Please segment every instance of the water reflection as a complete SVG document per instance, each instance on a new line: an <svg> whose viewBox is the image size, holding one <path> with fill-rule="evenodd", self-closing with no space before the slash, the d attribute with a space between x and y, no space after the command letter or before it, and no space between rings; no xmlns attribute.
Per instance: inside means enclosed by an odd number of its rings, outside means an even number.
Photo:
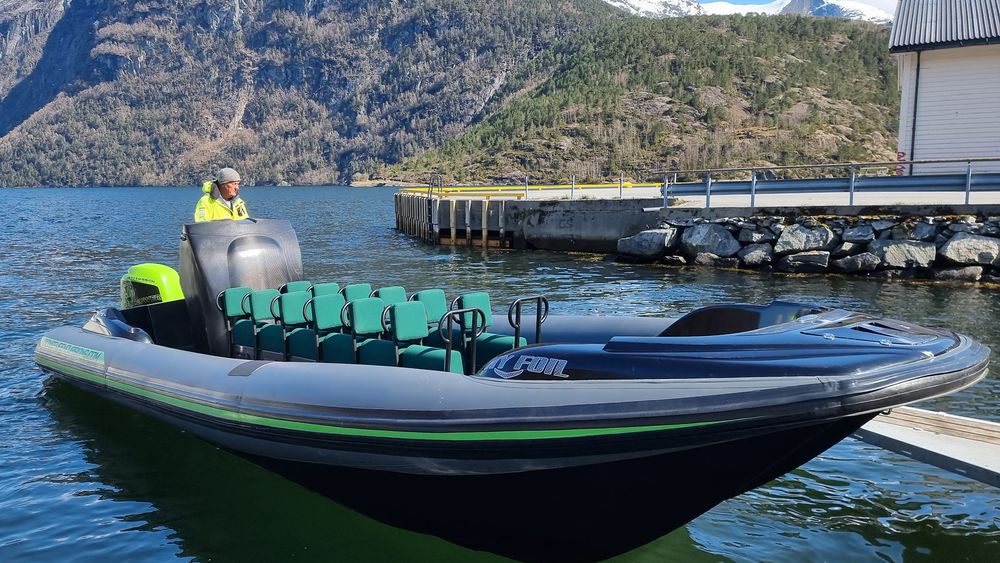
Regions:
<svg viewBox="0 0 1000 563"><path fill-rule="evenodd" d="M176 547L175 556L206 561L280 561L296 558L331 561L424 560L499 561L503 558L458 547L436 538L405 531L375 522L187 434L53 379L47 386L44 404L62 433L80 447L89 468L71 473L50 473L46 478L50 485L72 483L72 495L88 503L99 503L109 508L106 515L117 521L100 537L87 538L81 529L72 549L87 546L88 553L121 554L123 549L140 559L162 552L158 549L144 553L148 538L133 540L110 537L110 531L150 534Z"/></svg>

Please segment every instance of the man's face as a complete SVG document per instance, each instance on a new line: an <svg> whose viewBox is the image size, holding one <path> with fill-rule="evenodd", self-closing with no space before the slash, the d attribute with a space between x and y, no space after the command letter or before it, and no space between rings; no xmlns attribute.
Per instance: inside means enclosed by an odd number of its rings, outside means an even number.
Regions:
<svg viewBox="0 0 1000 563"><path fill-rule="evenodd" d="M240 187L240 181L232 181L220 184L219 185L219 191L224 200L231 201L238 195Z"/></svg>

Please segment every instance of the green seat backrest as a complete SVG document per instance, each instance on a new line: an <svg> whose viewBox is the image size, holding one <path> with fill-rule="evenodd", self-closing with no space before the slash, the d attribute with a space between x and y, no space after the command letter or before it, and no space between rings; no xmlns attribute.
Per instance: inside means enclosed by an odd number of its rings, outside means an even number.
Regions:
<svg viewBox="0 0 1000 563"><path fill-rule="evenodd" d="M389 311L389 317L393 339L397 342L409 342L424 339L428 334L428 327L424 305L417 301L408 301L391 305Z"/></svg>
<svg viewBox="0 0 1000 563"><path fill-rule="evenodd" d="M421 302L425 307L428 324L435 324L447 313L448 309L447 301L444 291L440 289L430 289L416 292L410 299Z"/></svg>
<svg viewBox="0 0 1000 563"><path fill-rule="evenodd" d="M344 287L341 291L345 298L348 302L369 297L372 291L371 285L366 283L361 283L357 284L350 284Z"/></svg>
<svg viewBox="0 0 1000 563"><path fill-rule="evenodd" d="M280 316L281 323L287 327L293 327L305 325L306 321L303 311L305 303L311 298L310 294L306 291L298 291L281 294L275 308Z"/></svg>
<svg viewBox="0 0 1000 563"><path fill-rule="evenodd" d="M266 289L251 292L248 300L249 308L249 313L254 321L258 323L269 322L274 320L271 310L271 303L279 294L278 290L272 289Z"/></svg>
<svg viewBox="0 0 1000 563"><path fill-rule="evenodd" d="M378 298L366 298L368 297L348 302L348 318L350 322L352 333L356 336L371 336L380 334L383 330L382 321L382 314L385 307L383 301Z"/></svg>
<svg viewBox="0 0 1000 563"><path fill-rule="evenodd" d="M477 327L481 323L484 328L492 325L491 305L489 295L485 292L475 292L460 296L458 300L458 307L462 309L475 308L482 310L485 315L485 323L482 318L477 320ZM472 326L472 319L473 313L463 313L461 323L464 329L470 330Z"/></svg>
<svg viewBox="0 0 1000 563"><path fill-rule="evenodd" d="M252 289L248 287L235 287L224 290L220 302L223 314L230 319L248 316L248 312L243 309L243 301L246 295L251 293Z"/></svg>
<svg viewBox="0 0 1000 563"><path fill-rule="evenodd" d="M407 301L406 293L404 288L400 286L391 286L377 289L374 296L382 299L386 305L390 305Z"/></svg>
<svg viewBox="0 0 1000 563"><path fill-rule="evenodd" d="M317 297L329 294L338 294L340 291L340 285L335 282L326 282L322 283L319 283L312 286L312 295Z"/></svg>
<svg viewBox="0 0 1000 563"><path fill-rule="evenodd" d="M313 318L313 325L318 332L323 333L338 330L343 327L341 315L342 310L346 302L343 295L335 293L315 297L311 305Z"/></svg>
<svg viewBox="0 0 1000 563"><path fill-rule="evenodd" d="M312 286L312 282L302 280L300 281L291 281L282 285L279 289L280 293L306 292L310 290Z"/></svg>

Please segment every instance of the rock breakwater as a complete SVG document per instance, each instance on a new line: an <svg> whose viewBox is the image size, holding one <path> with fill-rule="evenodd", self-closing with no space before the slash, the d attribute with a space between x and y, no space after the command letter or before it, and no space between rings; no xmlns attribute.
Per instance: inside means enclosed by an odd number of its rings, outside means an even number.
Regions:
<svg viewBox="0 0 1000 563"><path fill-rule="evenodd" d="M796 273L838 273L883 278L916 278L1000 282L1000 216L923 216L901 215L879 216L801 216L795 217L768 216L669 219L652 229L618 240L618 260L632 262L659 262L671 265L703 265Z"/></svg>

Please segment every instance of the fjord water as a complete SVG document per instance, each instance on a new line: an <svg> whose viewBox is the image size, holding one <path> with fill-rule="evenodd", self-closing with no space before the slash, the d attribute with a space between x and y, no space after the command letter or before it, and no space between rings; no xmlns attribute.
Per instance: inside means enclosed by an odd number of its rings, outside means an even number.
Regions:
<svg viewBox="0 0 1000 563"><path fill-rule="evenodd" d="M156 261L176 267L180 224L191 219L198 188L0 189L4 218L0 246L0 561L42 560L357 561L500 560L435 538L381 524L180 431L49 378L34 365L33 348L43 331L62 324L80 325L97 307L117 304L118 279L131 264ZM762 303L775 299L811 301L956 329L1000 350L1000 288L873 281L832 276L789 276L616 264L588 254L470 250L427 246L393 231L392 189L320 188L246 188L243 193L252 215L289 219L299 235L306 278L316 281L360 281L418 289L441 286L449 295L486 288L500 304L520 295L543 293L551 300L553 313L653 315L676 315L697 306L729 300ZM620 557L619 561L995 560L1000 548L1000 502L997 490L848 438L801 468L765 486L724 503L683 528ZM994 357L989 377L974 388L922 405L958 414L1000 421L1000 358Z"/></svg>

